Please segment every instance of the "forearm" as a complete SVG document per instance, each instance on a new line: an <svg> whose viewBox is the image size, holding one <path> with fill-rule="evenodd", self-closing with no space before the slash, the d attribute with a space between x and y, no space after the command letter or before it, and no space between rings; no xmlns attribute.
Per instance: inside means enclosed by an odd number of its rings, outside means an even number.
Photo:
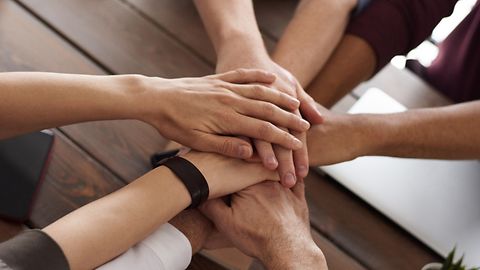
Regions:
<svg viewBox="0 0 480 270"><path fill-rule="evenodd" d="M291 72L304 87L310 83L323 66L340 40L343 34L349 19L350 13L356 4L357 0L303 0L297 9L293 18L279 41L273 56L273 60Z"/></svg>
<svg viewBox="0 0 480 270"><path fill-rule="evenodd" d="M373 139L369 142L372 144L367 151L369 155L379 155L403 157L428 158L451 159L480 159L480 101L466 103L439 108L419 109L401 113L384 115L363 115L365 122L369 125L371 134L376 140Z"/></svg>
<svg viewBox="0 0 480 270"><path fill-rule="evenodd" d="M265 48L256 20L252 0L234 0L230 1L216 0L194 0L212 42L217 53L217 58L220 60L231 55L244 55L242 56L252 55L268 57L268 54ZM238 52L241 54L234 54Z"/></svg>
<svg viewBox="0 0 480 270"><path fill-rule="evenodd" d="M138 179L124 188L75 211L54 223L44 229L61 247L69 262L71 269L91 269L100 265L125 251L134 244L146 237L162 224L169 220L182 210L187 207L190 202L189 194L181 182L165 167L161 167Z"/></svg>
<svg viewBox="0 0 480 270"><path fill-rule="evenodd" d="M0 87L1 91L0 106L0 139L9 137L32 131L85 121L131 118L134 113L133 99L128 96L135 90L137 80L135 76L130 75L114 76L101 76L24 72L16 72L14 73L0 73Z"/></svg>
<svg viewBox="0 0 480 270"><path fill-rule="evenodd" d="M374 74L376 63L376 56L371 46L364 40L356 36L347 34L343 37L338 46L320 72L309 86L306 91L319 103L326 107L331 107L344 96L354 89L361 82L370 78Z"/></svg>
<svg viewBox="0 0 480 270"><path fill-rule="evenodd" d="M327 262L323 253L316 245L312 240L311 243L306 244L299 247L295 250L285 250L276 252L272 254L269 257L263 258L261 260L266 269L285 270L303 269L308 270L328 270Z"/></svg>
<svg viewBox="0 0 480 270"><path fill-rule="evenodd" d="M205 242L210 234L213 230L213 224L201 213L195 209L187 210L180 213L172 219L169 223L175 227L184 234L189 241L191 245L193 254L201 250Z"/></svg>

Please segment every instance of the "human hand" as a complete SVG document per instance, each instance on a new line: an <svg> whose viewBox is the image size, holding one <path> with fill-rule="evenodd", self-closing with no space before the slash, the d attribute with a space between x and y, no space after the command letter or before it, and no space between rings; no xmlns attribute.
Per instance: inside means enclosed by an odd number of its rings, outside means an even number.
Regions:
<svg viewBox="0 0 480 270"><path fill-rule="evenodd" d="M380 140L375 134L374 130L379 128L369 124L368 116L364 115L356 115L335 113L328 110L322 106L318 105L319 109L324 117L324 122L320 125L314 125L308 132L308 148L310 164L312 166L328 165L351 160L369 153L369 147L374 141L379 142Z"/></svg>
<svg viewBox="0 0 480 270"><path fill-rule="evenodd" d="M247 187L261 182L265 180L280 181L277 173L266 168L260 163L250 162L240 159L231 158L216 154L191 151L183 156L191 162L198 168L205 178L209 187L209 199L216 198L237 192Z"/></svg>
<svg viewBox="0 0 480 270"><path fill-rule="evenodd" d="M325 260L321 251L312 240L309 222L307 205L305 199L303 180L299 180L291 190L275 182L265 182L252 186L232 195L231 207L227 206L221 199L209 200L199 208L215 225L218 230L239 249L246 254L259 259L269 269L325 269L318 266L326 266Z"/></svg>
<svg viewBox="0 0 480 270"><path fill-rule="evenodd" d="M155 127L164 137L174 140L194 149L207 152L216 152L227 156L241 158L250 158L253 153L252 145L246 141L230 135L241 135L266 141L281 145L287 149L298 149L302 147L302 142L287 132L276 126L280 126L303 132L309 128L309 123L289 111L296 109L299 105L298 100L267 87L256 83L268 85L274 82L277 78L273 74L258 70L251 70L239 69L231 72L199 78L166 79L150 78L143 87L146 91L140 94L141 100L140 106L144 107L141 119Z"/></svg>
<svg viewBox="0 0 480 270"><path fill-rule="evenodd" d="M319 124L323 121L320 114L316 109L315 102L303 89L293 76L287 71L271 60L266 52L259 50L244 50L238 51L229 46L224 46L229 49L220 50L218 54L217 72L220 72L241 67L250 68L260 68L276 74L277 78L271 86L280 91L290 95L299 99L300 103L300 110L295 110L296 115L300 116L300 112L310 123ZM308 154L306 146L294 152L278 145L273 145L263 140L254 140L254 144L260 157L267 168L274 169L278 167L278 171L282 180L282 184L287 187L292 187L295 183L297 176L301 178L305 177L308 173ZM306 145L306 134L303 132L291 132Z"/></svg>

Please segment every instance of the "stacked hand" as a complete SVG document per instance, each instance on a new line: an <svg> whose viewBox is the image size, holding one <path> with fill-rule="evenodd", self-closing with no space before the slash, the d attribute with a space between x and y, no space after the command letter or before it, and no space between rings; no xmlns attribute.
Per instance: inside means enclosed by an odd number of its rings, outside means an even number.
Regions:
<svg viewBox="0 0 480 270"><path fill-rule="evenodd" d="M304 90L290 73L271 60L266 53L255 53L251 54L245 53L241 53L242 57L238 57L240 52L230 49L225 52L219 52L219 60L217 66L217 72L222 72L238 68L258 68L275 74L277 78L271 85L275 89L292 97L297 98L300 102L300 107L293 112L298 116L302 116L313 124L320 124L323 120L321 115L316 108L316 103ZM260 139L254 140L255 147L262 161L267 168L274 169L278 167L278 171L283 185L287 187L291 187L295 184L297 176L301 178L305 177L308 173L308 168L309 164L306 143L306 131L291 130L291 133L297 137L303 143L303 147L299 149L290 149L278 144L273 143ZM283 130L287 131L288 126L282 126Z"/></svg>
<svg viewBox="0 0 480 270"><path fill-rule="evenodd" d="M228 156L246 159L252 157L253 149L249 142L236 136L243 136L273 143L291 151L307 147L300 140L278 127L284 127L299 132L305 132L310 126L308 122L292 112L298 108L300 102L295 98L267 87L278 80L274 74L265 71L255 70L237 69L226 73L198 78L169 79L153 78L147 78L142 83L141 89L147 89L136 94L141 105L141 119L155 127L165 137L176 141L194 149L206 152L215 152Z"/></svg>
<svg viewBox="0 0 480 270"><path fill-rule="evenodd" d="M269 269L314 269L326 269L326 264L324 256L311 237L307 205L305 199L303 180L299 180L295 186L291 189L286 188L276 182L268 181L247 188L233 195L231 199L231 206L227 206L222 199L210 200L201 207L201 211L213 222L218 233L211 236L205 244L205 248L218 248L229 242L246 254L259 259Z"/></svg>

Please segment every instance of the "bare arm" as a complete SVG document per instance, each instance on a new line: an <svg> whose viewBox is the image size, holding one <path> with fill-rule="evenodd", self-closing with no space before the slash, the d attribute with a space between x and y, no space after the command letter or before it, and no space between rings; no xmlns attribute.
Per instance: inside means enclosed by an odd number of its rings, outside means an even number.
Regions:
<svg viewBox="0 0 480 270"><path fill-rule="evenodd" d="M178 180L174 174L164 167L160 167L141 177L127 186L105 197L83 207L62 218L44 229L61 247L72 269L91 269L102 264L125 251L131 246L143 239L153 232L157 227L171 219L190 204L190 197L184 185ZM211 154L189 153L185 157L195 164L204 175L210 188L210 198L216 198L237 191L266 179L275 179L276 175L272 172L265 169L259 164L248 163L237 159L231 159ZM230 174L235 169L235 174ZM195 249L199 247L192 245Z"/></svg>
<svg viewBox="0 0 480 270"><path fill-rule="evenodd" d="M240 69L226 73L198 78L167 79L137 75L101 76L25 72L0 74L0 139L18 135L26 132L86 121L120 119L135 119L143 121L155 127L164 137L177 141L197 150L220 153L229 156L248 159L254 153L250 144L234 136L220 136L234 134L274 142L290 149L302 148L302 143L287 132L280 130L276 125L285 126L302 132L309 128L309 124L289 111L299 107L299 103L296 99L265 86L243 83L258 83L269 84L275 81L275 75L263 71Z"/></svg>
<svg viewBox="0 0 480 270"><path fill-rule="evenodd" d="M307 86L319 72L339 42L344 33L345 28L348 22L351 12L357 3L357 0L303 0L299 5L292 19L278 43L273 55L273 60L283 67L290 71L297 79L303 87Z"/></svg>
<svg viewBox="0 0 480 270"><path fill-rule="evenodd" d="M362 156L376 155L415 158L462 159L480 159L480 101L466 103L437 108L417 109L401 113L377 115L371 114L348 115L325 112L326 122L320 126L314 126L309 132L309 149L311 165L326 165L346 161Z"/></svg>
<svg viewBox="0 0 480 270"><path fill-rule="evenodd" d="M271 85L280 91L295 97L300 101L300 110L293 111L299 116L302 111L302 116L312 123L319 123L323 120L315 107L313 100L309 97L290 74L276 63L271 60L265 48L257 25L251 0L235 0L231 1L213 0L196 0L195 2L217 52L217 71L224 71L242 67L247 68L258 68L272 72L277 75L277 80ZM265 166L271 169L278 169L283 184L288 187L292 187L298 177L305 177L308 172L308 157L306 146L294 152L278 145L271 144L263 140L255 140L254 144L259 155ZM302 132L292 133L305 143L306 133Z"/></svg>

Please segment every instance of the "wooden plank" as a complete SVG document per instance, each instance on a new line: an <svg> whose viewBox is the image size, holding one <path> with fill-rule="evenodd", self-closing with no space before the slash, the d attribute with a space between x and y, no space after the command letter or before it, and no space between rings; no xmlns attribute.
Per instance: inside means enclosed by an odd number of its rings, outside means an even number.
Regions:
<svg viewBox="0 0 480 270"><path fill-rule="evenodd" d="M370 80L360 85L352 91L356 96L362 96L369 88L374 87L378 88L384 91L395 99L409 108L415 108L430 107L443 106L451 104L451 101L410 71L407 69L399 69L390 64L389 64Z"/></svg>
<svg viewBox="0 0 480 270"><path fill-rule="evenodd" d="M43 71L73 73L98 74L103 72L95 64L73 50L73 47L54 34L51 30L41 25L38 21L12 1L8 0L0 1L0 72L11 71Z"/></svg>
<svg viewBox="0 0 480 270"><path fill-rule="evenodd" d="M104 71L49 29L41 24L27 12L15 3L9 0L0 2L0 54L2 58L0 65L0 71L44 71L93 74L104 74ZM148 125L134 121L114 121L110 122L99 122L74 125L61 128L66 133L91 154L114 171L124 179L134 179L149 169L149 163L148 159L151 154L162 149L165 141L159 134ZM19 27L23 31L18 31Z"/></svg>
<svg viewBox="0 0 480 270"><path fill-rule="evenodd" d="M0 64L0 71L35 71L40 70L47 71L97 74L103 71L68 44L15 3L11 1L0 1L0 53L2 57ZM60 133L56 131L56 139L52 159L46 179L35 205L31 221L35 227L42 227L80 206L104 195L122 186L122 182L94 161Z"/></svg>
<svg viewBox="0 0 480 270"><path fill-rule="evenodd" d="M390 269L403 270L420 269L426 263L440 260L439 256L402 229L347 190L333 180L322 177L312 171L306 179L306 194L309 205L312 226L338 246L355 258L368 269Z"/></svg>
<svg viewBox="0 0 480 270"><path fill-rule="evenodd" d="M206 59L213 67L216 62L216 56L212 45L204 28L203 24L192 0L164 0L160 1L154 0L125 0L150 20L153 21L162 28L196 53L200 57ZM272 38L264 35L264 41L266 46L269 51L273 50L275 42Z"/></svg>
<svg viewBox="0 0 480 270"><path fill-rule="evenodd" d="M62 127L61 130L66 132L72 138L97 159L113 171L122 179L129 182L134 180L146 172L151 169L150 160L150 156L155 153L163 151L168 141L164 138L152 127L140 121L128 120L119 120L117 121L105 121L93 122Z"/></svg>
<svg viewBox="0 0 480 270"><path fill-rule="evenodd" d="M192 257L192 260L190 264L187 268L187 270L203 270L207 269L212 270L225 270L228 268L225 268L217 263L204 256L200 254L197 254Z"/></svg>
<svg viewBox="0 0 480 270"><path fill-rule="evenodd" d="M149 21L145 19L123 2L112 0L108 1L86 0L49 0L48 5L42 0L18 0L57 30L68 37L72 41L110 69L113 73L139 73L152 76L172 77L205 75L212 72L212 68L191 53L188 49L178 43Z"/></svg>
<svg viewBox="0 0 480 270"><path fill-rule="evenodd" d="M70 212L88 203L104 196L122 187L125 184L103 167L75 145L61 133L55 130L55 140L53 148L52 156L45 179L33 208L33 213L30 220L33 227L42 228Z"/></svg>

